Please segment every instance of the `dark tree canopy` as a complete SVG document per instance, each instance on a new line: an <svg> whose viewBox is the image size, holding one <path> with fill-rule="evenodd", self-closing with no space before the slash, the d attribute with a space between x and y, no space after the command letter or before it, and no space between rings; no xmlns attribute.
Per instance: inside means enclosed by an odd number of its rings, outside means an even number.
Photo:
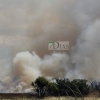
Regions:
<svg viewBox="0 0 100 100"><path fill-rule="evenodd" d="M45 95L47 92L47 88L49 81L42 77L38 77L33 84L33 81L32 83L32 87L33 85L36 89L36 92L38 92L38 95L41 96L45 96Z"/></svg>
<svg viewBox="0 0 100 100"><path fill-rule="evenodd" d="M34 84L32 81L32 86L35 86L36 88L37 93L38 91L38 95L43 96L47 95L58 96L56 95L65 96L75 96L79 97L87 95L89 92L89 86L87 84L87 80L81 79L75 79L71 81L68 79L56 79L56 82L51 82L46 79L43 77L39 77L35 80Z"/></svg>
<svg viewBox="0 0 100 100"><path fill-rule="evenodd" d="M48 79L47 81L46 79L42 77L38 77L35 81L35 85L36 84L42 89L45 87L43 86L47 86L49 82L48 83Z"/></svg>

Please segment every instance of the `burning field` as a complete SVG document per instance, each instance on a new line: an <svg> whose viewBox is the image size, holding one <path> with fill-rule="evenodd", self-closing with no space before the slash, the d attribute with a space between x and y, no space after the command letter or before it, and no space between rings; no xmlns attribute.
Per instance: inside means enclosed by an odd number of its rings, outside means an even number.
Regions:
<svg viewBox="0 0 100 100"><path fill-rule="evenodd" d="M68 77L70 80L77 79L85 79L91 82L91 80L95 80L100 81L100 0L10 0L8 1L0 0L0 93L26 93L30 92L32 88L31 83L35 81L39 76L47 79L48 80L54 80L57 78L63 79ZM48 50L48 43L57 41L69 41L70 46L69 50Z"/></svg>

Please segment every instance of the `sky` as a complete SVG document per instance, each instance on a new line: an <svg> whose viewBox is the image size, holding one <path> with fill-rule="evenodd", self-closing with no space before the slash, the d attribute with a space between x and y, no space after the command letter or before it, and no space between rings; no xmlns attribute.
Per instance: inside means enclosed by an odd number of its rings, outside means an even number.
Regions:
<svg viewBox="0 0 100 100"><path fill-rule="evenodd" d="M2 67L5 68L7 68L11 66L12 61L12 60L15 55L15 53L12 57L13 52L12 50L19 47L19 43L20 44L28 39L27 38L25 35L27 30L27 28L31 20L31 15L28 14L28 10L30 9L29 5L32 0L0 0L0 66L3 66L1 67L0 68L2 71ZM10 61L11 63L9 63Z"/></svg>

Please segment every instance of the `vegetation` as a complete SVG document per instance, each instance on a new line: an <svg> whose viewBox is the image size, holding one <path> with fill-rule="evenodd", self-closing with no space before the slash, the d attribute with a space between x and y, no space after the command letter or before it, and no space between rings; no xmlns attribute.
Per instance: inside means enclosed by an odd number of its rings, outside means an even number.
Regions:
<svg viewBox="0 0 100 100"><path fill-rule="evenodd" d="M46 79L42 77L38 77L35 82L34 84L32 81L32 86L34 86L36 90L36 91L38 94L38 96L44 96L46 94L48 85L49 83Z"/></svg>
<svg viewBox="0 0 100 100"><path fill-rule="evenodd" d="M45 96L68 96L81 97L86 96L89 92L89 86L87 84L87 80L81 79L75 79L71 81L68 79L56 79L56 80L55 82L51 82L42 77L38 77L33 84L31 85L35 87L36 91L38 94L38 96L44 97Z"/></svg>

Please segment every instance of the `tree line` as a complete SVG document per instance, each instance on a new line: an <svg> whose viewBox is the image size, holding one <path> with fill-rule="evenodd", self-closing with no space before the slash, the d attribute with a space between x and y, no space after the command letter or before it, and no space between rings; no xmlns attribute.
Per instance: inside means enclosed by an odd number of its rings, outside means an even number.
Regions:
<svg viewBox="0 0 100 100"><path fill-rule="evenodd" d="M87 84L87 80L83 79L75 79L71 81L72 80L66 79L55 79L55 82L48 81L48 80L43 77L39 77L34 81L36 82L32 82L32 86L34 87L36 92L37 92L38 96L42 97L47 96L68 96L81 97L86 96L89 92L89 85Z"/></svg>

